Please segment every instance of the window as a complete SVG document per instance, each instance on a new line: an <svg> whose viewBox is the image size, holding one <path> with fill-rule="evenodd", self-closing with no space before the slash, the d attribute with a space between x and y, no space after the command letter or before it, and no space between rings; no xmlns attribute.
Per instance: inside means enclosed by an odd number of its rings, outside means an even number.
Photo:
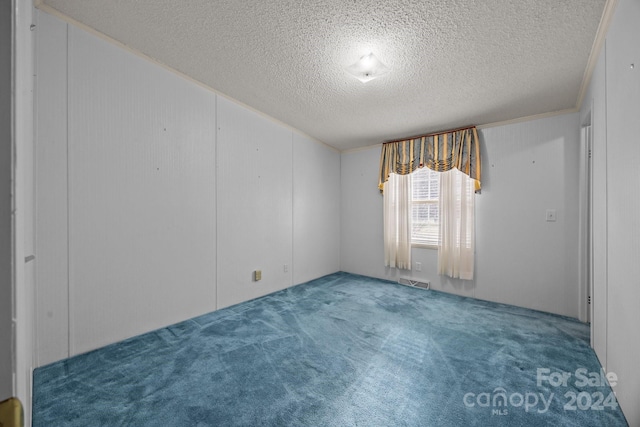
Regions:
<svg viewBox="0 0 640 427"><path fill-rule="evenodd" d="M440 173L425 167L416 170L412 174L412 234L411 241L412 245L435 247L439 246L439 205Z"/></svg>

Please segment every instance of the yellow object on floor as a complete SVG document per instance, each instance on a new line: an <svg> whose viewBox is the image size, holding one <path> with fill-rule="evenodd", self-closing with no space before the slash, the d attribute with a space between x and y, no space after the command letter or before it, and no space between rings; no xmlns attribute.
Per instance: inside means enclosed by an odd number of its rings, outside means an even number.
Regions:
<svg viewBox="0 0 640 427"><path fill-rule="evenodd" d="M0 427L24 427L23 409L19 399L15 398L10 398L0 403Z"/></svg>

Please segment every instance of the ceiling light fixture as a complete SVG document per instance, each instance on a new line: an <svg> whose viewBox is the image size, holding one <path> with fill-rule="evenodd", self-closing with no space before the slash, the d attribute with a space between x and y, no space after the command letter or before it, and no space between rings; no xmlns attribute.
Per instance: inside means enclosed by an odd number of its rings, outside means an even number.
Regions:
<svg viewBox="0 0 640 427"><path fill-rule="evenodd" d="M362 82L365 83L383 75L387 73L390 70L372 53L361 57L357 62L346 68L347 72L348 72Z"/></svg>

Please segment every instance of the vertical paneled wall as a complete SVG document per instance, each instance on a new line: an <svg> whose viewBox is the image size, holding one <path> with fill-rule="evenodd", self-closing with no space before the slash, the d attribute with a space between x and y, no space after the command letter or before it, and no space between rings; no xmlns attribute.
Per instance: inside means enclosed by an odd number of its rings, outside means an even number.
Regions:
<svg viewBox="0 0 640 427"><path fill-rule="evenodd" d="M15 388L14 393L23 403L25 425L31 425L31 384L33 364L35 320L34 296L35 280L35 208L34 103L34 62L33 49L35 42L35 35L31 27L34 22L32 2L28 0L16 0L11 2L14 6L14 91L15 95L13 116L15 148L14 155L15 166L14 183L14 290L15 311L14 315L15 333Z"/></svg>
<svg viewBox="0 0 640 427"><path fill-rule="evenodd" d="M75 354L215 309L215 192L215 101L211 93L115 46L70 25L68 58L69 100L68 108L69 214L69 276L71 352Z"/></svg>
<svg viewBox="0 0 640 427"><path fill-rule="evenodd" d="M222 97L218 97L218 182L217 193L219 205L218 228L218 307L224 307L282 289L292 284L292 187L292 132L266 118ZM262 271L262 280L253 281L253 273L256 269Z"/></svg>
<svg viewBox="0 0 640 427"><path fill-rule="evenodd" d="M578 261L576 256L578 245L578 192L579 114L566 114L544 119L481 130L485 153L483 160L483 191L476 198L476 281L475 296L482 299L512 304L574 317L578 317ZM550 222L545 219L548 208L556 211L556 221Z"/></svg>
<svg viewBox="0 0 640 427"><path fill-rule="evenodd" d="M310 139L294 133L293 148L293 202L293 233L294 237L293 248L293 284L299 284L340 269L340 153L316 143Z"/></svg>
<svg viewBox="0 0 640 427"><path fill-rule="evenodd" d="M640 51L636 42L640 37L640 27L636 24L640 18L640 3L633 0L620 0L617 4L608 32L581 109L583 121L591 114L593 134L593 208L594 280L592 329L594 340L592 344L605 370L616 374L618 380L613 389L630 426L640 425L640 407L637 400L640 395L640 372L637 368L637 360L640 353L637 326L640 322L638 304L640 297L638 256L640 252L640 197L638 193L639 179L637 169L640 153L636 128L640 110Z"/></svg>
<svg viewBox="0 0 640 427"><path fill-rule="evenodd" d="M0 6L0 343L2 343L0 350L0 401L13 396L13 323L12 317L13 311L12 246L12 103L12 21L13 12L12 2L3 2Z"/></svg>
<svg viewBox="0 0 640 427"><path fill-rule="evenodd" d="M38 13L37 66L37 297L37 365L41 365L109 343L215 309L216 239L215 166L215 96L202 88L129 53L43 13Z"/></svg>
<svg viewBox="0 0 640 427"><path fill-rule="evenodd" d="M607 286L607 370L618 373L619 382L615 389L622 408L630 425L640 425L640 373L637 362L640 355L640 334L637 329L640 324L640 241L640 175L637 168L640 163L640 146L637 129L640 112L640 49L637 42L640 38L640 2L633 0L621 0L618 4L606 41L606 104L607 138L607 222L608 228L607 251Z"/></svg>
<svg viewBox="0 0 640 427"><path fill-rule="evenodd" d="M49 14L39 13L37 19L36 43L38 47L36 82L36 136L37 140L36 161L37 212L36 219L36 246L37 250L36 273L37 292L36 297L36 332L37 336L36 365L67 357L69 353L68 324L69 320L68 291L68 245L67 160L67 26ZM45 355L44 360L38 359Z"/></svg>
<svg viewBox="0 0 640 427"><path fill-rule="evenodd" d="M394 279L395 277L389 269L384 267L383 224L383 198L378 188L379 167L381 147L370 148L342 153L341 162L341 270L369 276Z"/></svg>
<svg viewBox="0 0 640 427"><path fill-rule="evenodd" d="M37 54L37 245L37 362L39 366L131 336L337 271L339 267L339 231L340 153L302 136L283 125L221 97L116 46L39 11ZM253 270L262 270L262 281L253 281Z"/></svg>

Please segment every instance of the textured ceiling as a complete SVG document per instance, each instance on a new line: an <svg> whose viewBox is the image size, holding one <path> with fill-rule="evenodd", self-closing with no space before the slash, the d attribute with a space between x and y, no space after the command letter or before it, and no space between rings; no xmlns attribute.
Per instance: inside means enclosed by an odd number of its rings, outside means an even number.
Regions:
<svg viewBox="0 0 640 427"><path fill-rule="evenodd" d="M189 0L43 0L45 5L215 89L340 150L375 144L392 139L473 124L480 125L562 110L575 108L606 0L315 0ZM371 51L392 71L364 85L346 72L345 68Z"/></svg>

